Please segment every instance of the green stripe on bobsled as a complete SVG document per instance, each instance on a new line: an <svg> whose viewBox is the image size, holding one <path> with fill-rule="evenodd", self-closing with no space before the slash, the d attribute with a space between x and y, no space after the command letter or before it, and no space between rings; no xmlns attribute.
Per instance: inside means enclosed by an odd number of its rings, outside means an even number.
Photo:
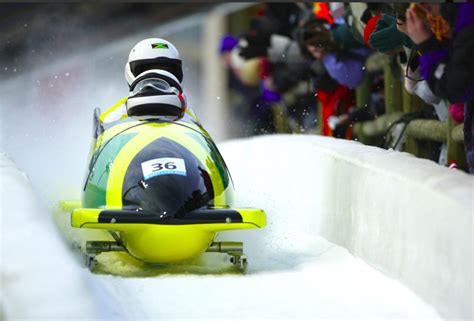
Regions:
<svg viewBox="0 0 474 321"><path fill-rule="evenodd" d="M83 206L90 208L98 208L106 206L106 191L107 183L111 167L116 157L121 150L123 146L127 144L131 139L137 135L137 133L124 133L114 137L107 142L93 155L91 162L93 162L91 168L98 169L103 169L100 173L96 170L90 174L83 194Z"/></svg>

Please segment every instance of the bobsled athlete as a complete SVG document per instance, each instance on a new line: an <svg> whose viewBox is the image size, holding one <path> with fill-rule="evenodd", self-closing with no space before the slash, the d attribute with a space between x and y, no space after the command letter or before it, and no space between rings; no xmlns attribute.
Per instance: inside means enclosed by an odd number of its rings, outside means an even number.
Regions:
<svg viewBox="0 0 474 321"><path fill-rule="evenodd" d="M183 80L182 61L178 51L174 45L166 40L158 38L149 38L139 42L132 48L125 66L125 77L130 90L128 97L123 98L100 115L100 121L104 124L115 122L131 116L138 117L152 114L173 119L190 118L199 122L191 109L187 107L186 99L182 85Z"/></svg>

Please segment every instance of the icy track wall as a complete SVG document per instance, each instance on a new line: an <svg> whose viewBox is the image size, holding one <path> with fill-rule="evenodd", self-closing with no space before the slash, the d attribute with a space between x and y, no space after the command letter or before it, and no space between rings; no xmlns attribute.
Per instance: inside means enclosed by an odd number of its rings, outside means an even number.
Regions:
<svg viewBox="0 0 474 321"><path fill-rule="evenodd" d="M416 158L408 154L364 146L359 143L312 136L282 136L253 138L244 144L237 141L224 144L221 149L224 155L234 153L248 155L242 168L247 168L249 173L259 173L255 184L265 180L267 184L289 181L295 183L281 188L288 191L288 202L309 202L316 204L315 215L319 212L322 220L318 223L311 223L312 219L308 217L307 228L344 247L367 262L407 285L448 319L472 319L473 279L472 280L474 179L464 173L443 168L432 162ZM315 181L314 190L297 189L308 178ZM234 177L246 174L232 172L232 164L228 165ZM269 173L267 168L280 168L279 172ZM258 195L253 205L259 206ZM313 191L322 191L319 195ZM296 189L294 194L290 189Z"/></svg>
<svg viewBox="0 0 474 321"><path fill-rule="evenodd" d="M27 320L37 320L38 314L52 321L58 315L69 315L85 319L104 318L108 317L107 311L95 302L98 299L91 296L93 286L88 283L88 271L75 264L74 259L60 239L47 210L41 204L26 175L18 169L16 165L0 152L0 307L0 320ZM50 308L54 302L54 311Z"/></svg>

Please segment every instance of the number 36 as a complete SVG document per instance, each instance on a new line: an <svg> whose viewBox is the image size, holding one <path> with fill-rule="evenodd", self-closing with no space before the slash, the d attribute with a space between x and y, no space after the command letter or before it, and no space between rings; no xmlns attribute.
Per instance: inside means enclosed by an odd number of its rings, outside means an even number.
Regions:
<svg viewBox="0 0 474 321"><path fill-rule="evenodd" d="M170 170L176 169L178 167L173 163L175 162L166 162L168 163L164 163L164 167L163 168L163 163L157 163L152 165L154 172L162 170L164 168Z"/></svg>

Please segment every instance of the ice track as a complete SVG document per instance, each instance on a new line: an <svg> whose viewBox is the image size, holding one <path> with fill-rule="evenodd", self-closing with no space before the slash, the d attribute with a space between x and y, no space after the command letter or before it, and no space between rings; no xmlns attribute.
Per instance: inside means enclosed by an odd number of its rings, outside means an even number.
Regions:
<svg viewBox="0 0 474 321"><path fill-rule="evenodd" d="M251 320L439 320L437 313L403 285L369 266L361 260L350 255L347 250L328 242L313 232L318 228L319 214L314 212L315 204L310 195L317 192L311 171L307 171L303 180L295 170L292 175L281 171L281 163L269 159L272 137L258 140L258 146L247 139L220 145L237 187L238 203L263 207L267 211L269 224L266 229L260 231L230 232L221 235L221 239L244 240L250 263L249 272L246 276L225 273L226 264L221 257L207 255L189 268L181 265L175 269L136 265L118 257L101 258L103 263L108 264L107 272L112 274L90 274L66 251L58 234L45 216L41 217L33 210L42 207L24 175L2 156L1 178L3 247L2 260L2 305L7 320L21 320L31 316L37 319L67 319L71 317L90 319L123 320L185 320L189 319L218 320L228 319ZM312 159L297 159L302 168L313 166ZM252 144L252 150L261 150L250 158L243 152ZM17 213L14 218L4 213ZM215 266L207 270L206 265Z"/></svg>

